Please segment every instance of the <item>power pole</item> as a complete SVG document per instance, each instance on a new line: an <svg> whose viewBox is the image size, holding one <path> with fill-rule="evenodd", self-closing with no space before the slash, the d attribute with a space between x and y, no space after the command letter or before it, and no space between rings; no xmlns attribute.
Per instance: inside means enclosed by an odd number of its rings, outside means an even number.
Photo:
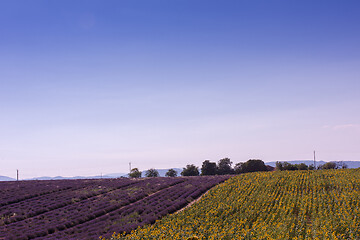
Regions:
<svg viewBox="0 0 360 240"><path fill-rule="evenodd" d="M313 152L314 154L314 169L316 169L316 158L315 151Z"/></svg>
<svg viewBox="0 0 360 240"><path fill-rule="evenodd" d="M129 162L129 173L131 173L131 162Z"/></svg>
<svg viewBox="0 0 360 240"><path fill-rule="evenodd" d="M17 168L17 182L19 179L19 170Z"/></svg>

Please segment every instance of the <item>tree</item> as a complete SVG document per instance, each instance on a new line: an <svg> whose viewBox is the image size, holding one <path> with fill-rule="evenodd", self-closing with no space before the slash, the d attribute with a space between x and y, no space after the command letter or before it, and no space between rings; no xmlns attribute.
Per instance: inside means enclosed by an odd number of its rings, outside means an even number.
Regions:
<svg viewBox="0 0 360 240"><path fill-rule="evenodd" d="M202 164L201 173L201 175L216 175L217 169L216 163L214 162L210 162L209 160L205 160Z"/></svg>
<svg viewBox="0 0 360 240"><path fill-rule="evenodd" d="M284 170L312 170L314 169L313 165L311 165L309 166L304 163L296 164L292 164L288 162L276 162L276 169L281 171Z"/></svg>
<svg viewBox="0 0 360 240"><path fill-rule="evenodd" d="M304 163L299 163L301 164L295 164L295 166L296 166L298 170L308 170L308 166Z"/></svg>
<svg viewBox="0 0 360 240"><path fill-rule="evenodd" d="M283 162L283 170L298 170L297 166L293 164L287 162Z"/></svg>
<svg viewBox="0 0 360 240"><path fill-rule="evenodd" d="M223 158L218 161L218 167L217 165L218 173L219 175L232 174L233 174L233 170L231 166L232 164L231 160L229 159L231 158Z"/></svg>
<svg viewBox="0 0 360 240"><path fill-rule="evenodd" d="M159 177L159 173L156 169L150 168L152 169L147 170L145 174L146 177Z"/></svg>
<svg viewBox="0 0 360 240"><path fill-rule="evenodd" d="M168 177L176 177L177 175L177 171L174 170L174 169L170 169L166 172L165 176Z"/></svg>
<svg viewBox="0 0 360 240"><path fill-rule="evenodd" d="M278 161L276 163L276 170L283 171L283 163Z"/></svg>
<svg viewBox="0 0 360 240"><path fill-rule="evenodd" d="M263 161L258 159L251 159L246 162L241 164L240 173L252 172L261 171L267 171L267 168Z"/></svg>
<svg viewBox="0 0 360 240"><path fill-rule="evenodd" d="M132 169L131 170L131 171L129 175L130 178L141 178L142 172L139 171L138 168L134 168Z"/></svg>
<svg viewBox="0 0 360 240"><path fill-rule="evenodd" d="M198 166L197 168L196 166L192 164L190 165L186 165L186 166L181 173L182 176L198 176L199 174Z"/></svg>
<svg viewBox="0 0 360 240"><path fill-rule="evenodd" d="M234 169L235 174L245 173L244 172L244 163L242 162L238 163L236 163Z"/></svg>
<svg viewBox="0 0 360 240"><path fill-rule="evenodd" d="M328 162L323 165L321 165L320 164L319 169L337 169L337 164L334 162Z"/></svg>

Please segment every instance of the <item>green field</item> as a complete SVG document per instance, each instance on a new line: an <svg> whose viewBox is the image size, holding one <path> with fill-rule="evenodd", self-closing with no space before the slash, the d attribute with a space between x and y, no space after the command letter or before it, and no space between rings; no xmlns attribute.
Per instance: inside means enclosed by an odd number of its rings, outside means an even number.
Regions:
<svg viewBox="0 0 360 240"><path fill-rule="evenodd" d="M114 235L113 239L187 239L194 236L200 239L309 239L360 239L360 169L348 169L345 170L293 171L250 173L240 175L230 179L224 183L215 187L202 197L201 200L179 213L170 215L155 223L138 229L127 235Z"/></svg>

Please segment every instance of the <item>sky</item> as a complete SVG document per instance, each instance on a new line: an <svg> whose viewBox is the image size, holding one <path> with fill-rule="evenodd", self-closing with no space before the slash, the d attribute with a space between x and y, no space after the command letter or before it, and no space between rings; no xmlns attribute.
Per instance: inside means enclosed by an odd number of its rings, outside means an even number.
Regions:
<svg viewBox="0 0 360 240"><path fill-rule="evenodd" d="M277 0L109 0L105 1L83 0L2 0L0 4L0 175L15 177L17 168L22 178L45 176L88 176L129 171L129 163L141 170L152 168L181 168L188 164L200 166L204 160L216 161L228 156L234 164L252 159L261 159L266 162L312 159L314 149L318 160L360 160L360 1L306 0L301 1Z"/></svg>

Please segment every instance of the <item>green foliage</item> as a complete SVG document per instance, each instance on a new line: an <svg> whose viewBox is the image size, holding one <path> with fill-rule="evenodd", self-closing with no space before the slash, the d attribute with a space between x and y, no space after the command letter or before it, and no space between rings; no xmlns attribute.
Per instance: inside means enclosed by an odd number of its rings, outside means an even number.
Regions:
<svg viewBox="0 0 360 240"><path fill-rule="evenodd" d="M137 169L139 168L134 168L132 169L131 170L131 171L129 175L130 178L141 178L142 172Z"/></svg>
<svg viewBox="0 0 360 240"><path fill-rule="evenodd" d="M347 167L348 166L344 163L340 161L341 162L328 162L323 165L321 165L317 168L320 169L346 169Z"/></svg>
<svg viewBox="0 0 360 240"><path fill-rule="evenodd" d="M239 163L235 165L235 173L237 174L251 172L263 171L267 171L267 168L263 161L258 159L251 159L244 163Z"/></svg>
<svg viewBox="0 0 360 240"><path fill-rule="evenodd" d="M231 166L232 164L231 160L229 159L231 158L223 158L218 161L217 172L219 175L232 174L233 174L233 170Z"/></svg>
<svg viewBox="0 0 360 240"><path fill-rule="evenodd" d="M156 169L150 168L152 169L147 170L145 174L146 177L159 177L159 173Z"/></svg>
<svg viewBox="0 0 360 240"><path fill-rule="evenodd" d="M216 175L217 171L217 167L215 162L210 162L209 160L205 160L202 164L201 171L201 175Z"/></svg>
<svg viewBox="0 0 360 240"><path fill-rule="evenodd" d="M181 173L182 176L197 176L199 175L199 171L198 167L194 166L196 165L191 164L190 165L186 165L186 166Z"/></svg>
<svg viewBox="0 0 360 240"><path fill-rule="evenodd" d="M336 163L332 162L328 162L323 165L321 165L320 164L319 169L335 169L337 168Z"/></svg>
<svg viewBox="0 0 360 240"><path fill-rule="evenodd" d="M285 170L291 170L289 171L297 170L312 170L314 169L313 165L308 166L304 163L296 164L292 164L288 162L276 162L276 170L282 171Z"/></svg>
<svg viewBox="0 0 360 240"><path fill-rule="evenodd" d="M316 168L312 164L308 166L304 163L296 164L292 164L288 162L276 162L276 170L282 171L285 170L291 170L289 171L296 170L313 170ZM318 166L317 170L318 169L346 169L347 167L348 166L344 163L340 161L341 162L328 162L322 165Z"/></svg>
<svg viewBox="0 0 360 240"><path fill-rule="evenodd" d="M283 165L283 170L298 170L298 168L297 168L296 164L292 164L287 162L284 162Z"/></svg>
<svg viewBox="0 0 360 240"><path fill-rule="evenodd" d="M242 162L238 163L236 163L234 169L235 174L238 174L243 173L243 167L244 163Z"/></svg>
<svg viewBox="0 0 360 240"><path fill-rule="evenodd" d="M283 163L278 161L276 163L276 170L283 171L284 170L283 167Z"/></svg>
<svg viewBox="0 0 360 240"><path fill-rule="evenodd" d="M166 172L165 176L168 177L176 177L177 175L177 171L174 170L174 169L170 169Z"/></svg>
<svg viewBox="0 0 360 240"><path fill-rule="evenodd" d="M308 170L308 166L304 163L299 163L301 164L297 164L297 169L300 170Z"/></svg>

